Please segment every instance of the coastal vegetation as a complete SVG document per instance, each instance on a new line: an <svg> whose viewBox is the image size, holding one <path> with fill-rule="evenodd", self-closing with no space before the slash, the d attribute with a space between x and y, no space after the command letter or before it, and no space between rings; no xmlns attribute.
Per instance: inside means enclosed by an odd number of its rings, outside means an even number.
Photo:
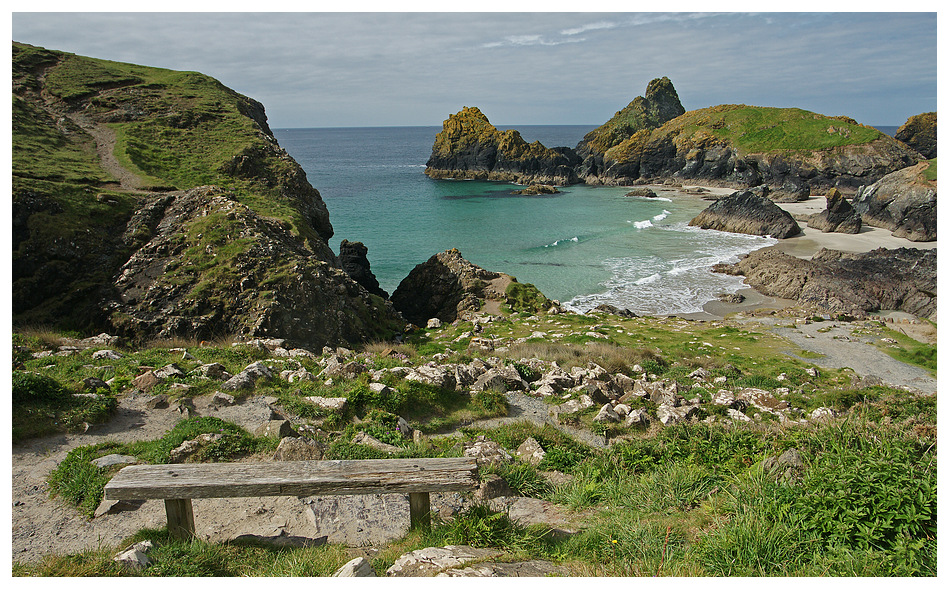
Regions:
<svg viewBox="0 0 949 589"><path fill-rule="evenodd" d="M383 574L400 554L423 547L456 544L499 549L507 562L544 558L571 575L813 576L935 575L936 399L882 386L857 385L850 370L811 370L808 363L789 355L788 343L768 332L725 321L708 323L669 318L625 318L609 315L522 315L516 312L486 324L479 337L508 345L489 351L470 346L473 322L420 330L398 347L374 343L351 357L371 369L498 358L530 380L539 376L527 358L556 362L566 370L598 364L610 372L636 376L639 369L687 388L686 398L711 394L716 388L696 384L692 372L704 368L710 381L723 376L730 390L752 387L784 392L782 398L805 413L825 406L839 417L805 425L781 423L749 406L746 424L713 419L642 428L594 422L595 407L577 414L572 426L610 438L608 448L590 446L559 428L523 421L499 425L478 425L508 412L507 391L464 393L387 374L383 379L392 392L381 396L368 386L366 374L333 378L333 384L268 380L253 393L272 396L296 424L319 428L326 459L461 456L462 443L484 435L512 453L530 437L547 452L539 465L517 462L481 468L481 477L500 476L516 494L549 501L583 518L577 533L556 536L547 526L522 524L477 502L450 519L437 519L431 531L415 530L383 547L370 561L377 574ZM111 376L115 392L126 387L141 365L157 367L173 362L186 376L163 380L149 392L181 401L208 394L218 385L190 374L194 366L217 361L234 373L251 360L273 363L266 350L221 342L201 345L189 341L158 342L144 349L124 349L106 370L90 365L91 349L67 356L41 355L56 339L50 331L16 335L19 392L59 399L89 376ZM107 454L131 455L149 463L163 463L177 445L202 433L224 434L189 461L267 459L277 441L213 417L190 417L158 439L127 443L108 442L74 449L49 476L50 492L88 517L97 508L104 484L118 467L95 468L89 461ZM328 575L353 557L342 545L277 549L254 540L220 543L175 541L162 529L143 529L121 545L151 539L153 565L134 573L149 576ZM111 558L117 547L103 547L72 555L49 555L39 565L14 564L14 575L130 575ZM324 410L305 400L312 395L347 398L346 410ZM394 430L399 415L427 435L412 442ZM390 454L354 441L361 431L397 448ZM295 361L316 373L327 354ZM775 459L794 449L801 462L778 467ZM556 484L542 474L551 470L567 476ZM912 339L894 345L914 356ZM655 416L656 406L647 399L638 405ZM538 332L558 333L555 343ZM868 321L865 329L884 329ZM182 360L182 347L193 357Z"/></svg>

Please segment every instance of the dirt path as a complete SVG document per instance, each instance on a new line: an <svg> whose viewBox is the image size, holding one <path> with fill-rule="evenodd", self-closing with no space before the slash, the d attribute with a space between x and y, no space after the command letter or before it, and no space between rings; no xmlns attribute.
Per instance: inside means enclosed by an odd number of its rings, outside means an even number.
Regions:
<svg viewBox="0 0 949 589"><path fill-rule="evenodd" d="M850 368L860 377L877 377L890 386L916 389L928 394L937 394L937 380L924 369L901 362L893 358L874 345L882 336L874 334L872 328L862 322L816 322L808 324L799 324L794 328L786 327L788 320L757 318L753 321L760 323L799 348L823 355L819 358L803 358L808 362L820 367L839 369Z"/></svg>

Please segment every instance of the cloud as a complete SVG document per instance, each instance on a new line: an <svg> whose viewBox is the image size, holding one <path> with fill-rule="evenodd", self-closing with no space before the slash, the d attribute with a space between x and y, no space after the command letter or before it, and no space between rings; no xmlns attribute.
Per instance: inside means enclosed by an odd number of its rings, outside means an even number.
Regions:
<svg viewBox="0 0 949 589"><path fill-rule="evenodd" d="M603 21L592 23L574 28L562 30L560 34L570 36L580 34L589 31L608 29L612 29L620 26L615 22Z"/></svg>

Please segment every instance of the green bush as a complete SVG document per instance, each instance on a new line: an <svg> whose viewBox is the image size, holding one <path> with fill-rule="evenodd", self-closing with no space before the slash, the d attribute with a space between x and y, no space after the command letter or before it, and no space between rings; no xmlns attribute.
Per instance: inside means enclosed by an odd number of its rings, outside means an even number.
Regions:
<svg viewBox="0 0 949 589"><path fill-rule="evenodd" d="M26 371L14 371L12 377L12 402L17 403L29 403L61 401L70 398L70 392L57 381L48 376Z"/></svg>

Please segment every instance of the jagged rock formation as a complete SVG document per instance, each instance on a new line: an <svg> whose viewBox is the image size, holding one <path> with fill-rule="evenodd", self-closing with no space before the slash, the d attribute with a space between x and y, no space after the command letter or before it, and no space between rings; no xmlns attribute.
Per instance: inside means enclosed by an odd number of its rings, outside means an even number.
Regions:
<svg viewBox="0 0 949 589"><path fill-rule="evenodd" d="M781 239L800 234L800 228L791 215L766 198L756 195L749 191L735 193L717 200L689 222L689 226L697 226L701 228L756 235L768 235Z"/></svg>
<svg viewBox="0 0 949 589"><path fill-rule="evenodd" d="M861 217L837 189L832 189L825 195L827 200L826 209L820 213L811 216L807 221L807 226L826 232L837 232L851 234L858 234L862 226Z"/></svg>
<svg viewBox="0 0 949 589"><path fill-rule="evenodd" d="M747 255L736 264L716 266L715 270L745 277L745 282L766 295L790 299L824 312L849 314L858 317L880 310L901 310L922 317L933 317L936 312L936 251L907 248L892 250L882 248L865 253L853 254L823 248L808 261L770 249L758 250Z"/></svg>
<svg viewBox="0 0 949 589"><path fill-rule="evenodd" d="M576 147L576 152L583 160L578 172L586 183L608 183L613 174L609 171L611 159L604 157L607 151L632 137L640 131L657 128L686 112L671 81L666 77L651 80L648 85L644 96L637 97L607 122L583 137Z"/></svg>
<svg viewBox="0 0 949 589"><path fill-rule="evenodd" d="M524 184L538 183L559 185L572 184L578 181L574 168L578 162L576 155L568 148L548 149L539 142L528 144L516 130L498 131L478 108L464 107L461 111L450 116L443 124L443 130L436 135L431 157L428 161L425 173L432 178L474 179L508 181Z"/></svg>
<svg viewBox="0 0 949 589"><path fill-rule="evenodd" d="M371 270L367 255L368 249L362 242L351 242L345 239L340 242L339 258L342 269L354 280L366 289L370 293L388 300L389 296L380 286L378 281Z"/></svg>
<svg viewBox="0 0 949 589"><path fill-rule="evenodd" d="M116 333L137 340L178 336L206 339L237 333L250 337L281 337L295 345L314 347L390 337L401 328L401 320L391 307L373 298L341 269L320 259L276 222L259 215L220 187L201 187L168 194L155 203L154 223L144 226L131 223L126 232L129 236L145 230L153 236L125 262L113 284L115 294L102 305ZM199 267L214 266L210 272L202 273Z"/></svg>
<svg viewBox="0 0 949 589"><path fill-rule="evenodd" d="M935 111L912 116L898 129L893 137L905 143L917 151L927 159L937 158L937 117Z"/></svg>
<svg viewBox="0 0 949 589"><path fill-rule="evenodd" d="M351 280L326 242L334 234L326 206L298 164L276 143L260 103L234 92L208 76L100 60L13 43L13 318L16 323L41 323L74 330L116 331L138 340L172 335L201 338L225 335L280 334L300 345L353 344L396 332L402 323L396 312Z"/></svg>
<svg viewBox="0 0 949 589"><path fill-rule="evenodd" d="M925 174L931 163L923 162L916 165L888 174L870 186L861 186L854 199L853 206L867 225L888 229L896 236L915 241L936 241L937 219L937 194L936 183L927 179Z"/></svg>
<svg viewBox="0 0 949 589"><path fill-rule="evenodd" d="M465 260L456 248L434 255L427 261L416 266L400 284L391 296L391 302L406 320L418 325L425 325L429 319L436 318L444 322L451 322L465 314L480 311L487 300L505 301L504 286L517 280L508 275L485 270Z"/></svg>

